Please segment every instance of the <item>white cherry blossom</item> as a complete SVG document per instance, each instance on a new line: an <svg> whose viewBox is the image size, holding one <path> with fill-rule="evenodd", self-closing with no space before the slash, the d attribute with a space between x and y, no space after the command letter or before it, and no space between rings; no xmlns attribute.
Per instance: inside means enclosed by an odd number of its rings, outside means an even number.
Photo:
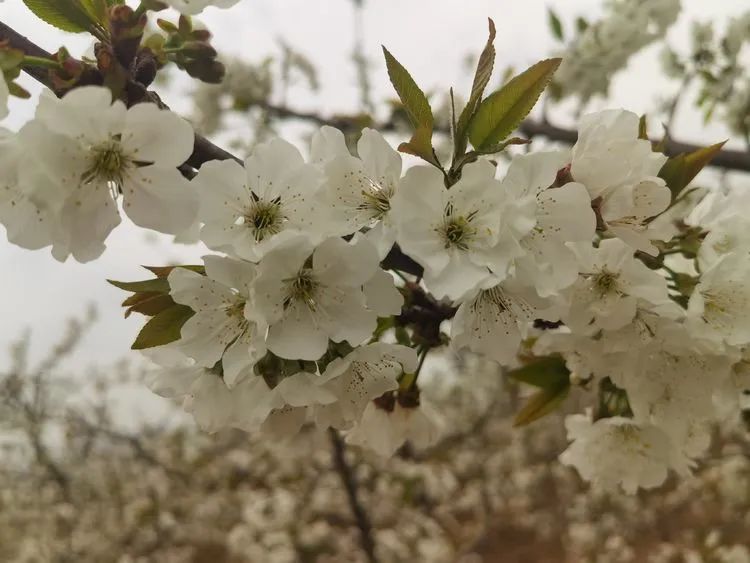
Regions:
<svg viewBox="0 0 750 563"><path fill-rule="evenodd" d="M309 360L318 360L327 349L329 338L337 343L345 340L355 347L373 335L378 313L368 307L368 298L362 288L379 272L378 256L372 243L359 236L348 242L335 236L326 240L315 248L307 239L299 238L277 248L265 256L259 267L259 274L253 285L254 309L248 312L249 318L258 317L269 326L267 341L268 349L282 358ZM392 278L383 282L393 285Z"/></svg>
<svg viewBox="0 0 750 563"><path fill-rule="evenodd" d="M671 441L668 435L657 427L628 418L618 417L605 418L593 421L590 415L577 414L566 417L565 423L571 445L560 455L560 462L575 468L582 478L603 489L613 492L619 484L626 493L633 494L640 488L653 488L663 484L670 469L682 476L690 474L690 462Z"/></svg>
<svg viewBox="0 0 750 563"><path fill-rule="evenodd" d="M638 138L639 119L636 114L622 110L607 110L586 115L580 121L578 140L572 151L571 175L575 181L585 185L602 222L601 227L634 248L655 256L658 252L651 242L651 238L659 235L648 230L648 220L665 210L671 201L671 193L664 181L658 177L658 172L666 161L666 156L653 152L650 141Z"/></svg>
<svg viewBox="0 0 750 563"><path fill-rule="evenodd" d="M514 365L521 341L526 336L528 325L538 318L544 318L544 311L552 305L539 297L533 288L525 287L512 278L499 282L493 277L481 284L476 294L462 301L451 324L451 342L456 349L467 348L474 352L494 360L503 365ZM550 316L555 316L553 311Z"/></svg>
<svg viewBox="0 0 750 563"><path fill-rule="evenodd" d="M417 448L425 448L431 446L438 440L442 427L442 422L438 413L424 400L418 407L403 407L397 401L387 410L372 402L368 403L363 413L361 420L346 436L346 442L368 448L385 457L391 457L407 440Z"/></svg>
<svg viewBox="0 0 750 563"><path fill-rule="evenodd" d="M315 413L316 422L322 426L332 426L339 429L345 429L360 420L364 410L370 401L398 387L398 377L403 373L413 373L417 366L416 352L411 348L398 345L377 342L353 349L346 357L334 359L326 368L320 379L320 384L338 398L336 402L318 408Z"/></svg>
<svg viewBox="0 0 750 563"><path fill-rule="evenodd" d="M245 372L266 353L264 341L265 327L246 318L245 309L253 306L250 296L250 287L256 275L256 267L252 264L218 256L204 256L206 276L179 266L169 273L170 293L175 302L188 306L196 312L182 327L179 345L184 354L194 359L198 365L210 368L221 360L223 380L229 386L234 385Z"/></svg>
<svg viewBox="0 0 750 563"><path fill-rule="evenodd" d="M189 227L195 218L197 202L190 185L176 168L186 160L192 152L193 134L191 126L175 114L146 103L127 108L120 100L113 103L110 91L104 87L87 86L72 90L61 100L47 93L40 98L35 121L44 126L30 131L28 141L38 158L38 163L55 182L47 191L57 190L64 200L60 209L53 255L62 261L71 253L78 261L89 261L99 256L104 248L104 241L109 233L120 221L117 203L121 192L124 211L137 225L167 233L178 233Z"/></svg>
<svg viewBox="0 0 750 563"><path fill-rule="evenodd" d="M692 332L697 336L732 345L744 345L750 342L750 256L745 252L727 254L721 258L710 268L701 274L699 282L691 294L687 311L688 322Z"/></svg>
<svg viewBox="0 0 750 563"><path fill-rule="evenodd" d="M424 280L430 291L438 298L447 297L456 300L494 273L499 278L505 277L513 259L523 252L517 240L521 236L506 235L507 231L518 230L521 235L533 228L533 221L525 217L510 217L505 214L506 197L499 182L494 178L496 168L485 159L464 167L461 179L449 189L445 187L443 174L433 167L417 166L409 169L392 201L391 216L398 231L398 243L405 252L424 267Z"/></svg>
<svg viewBox="0 0 750 563"><path fill-rule="evenodd" d="M581 274L578 279L566 292L571 307L561 317L572 330L592 334L601 329L612 330L620 328L631 321L634 317L641 301L647 304L660 305L669 301L666 279L658 273L649 269L640 261L635 258L633 248L618 239L602 240L598 248L582 244L576 246Z"/></svg>
<svg viewBox="0 0 750 563"><path fill-rule="evenodd" d="M324 167L326 179L325 188L326 200L332 210L334 220L341 223L341 234L351 234L367 228L367 235L375 244L382 259L387 254L396 239L396 233L390 218L391 201L400 182L402 162L399 153L392 148L379 132L366 128L362 132L357 146L358 158L347 154L340 154L328 160ZM328 152L339 150L334 148ZM316 153L321 150L316 147Z"/></svg>
<svg viewBox="0 0 750 563"><path fill-rule="evenodd" d="M502 189L508 196L508 215L518 227L509 232L520 234L519 243L524 252L515 259L516 276L534 286L541 296L552 296L575 281L577 274L575 256L566 242L592 241L596 226L596 220L586 188L579 183L568 183L562 186L551 188L560 169L567 164L569 156L566 152L539 152L514 157L502 182Z"/></svg>
<svg viewBox="0 0 750 563"><path fill-rule="evenodd" d="M226 252L240 258L256 262L277 245L303 234L315 243L321 240L323 231L330 227L325 208L318 203L322 175L314 166L306 164L298 150L292 145L280 139L275 139L255 148L253 154L246 159L243 166L233 161L212 161L203 165L193 181L200 195L199 219L204 223L200 238L212 249Z"/></svg>

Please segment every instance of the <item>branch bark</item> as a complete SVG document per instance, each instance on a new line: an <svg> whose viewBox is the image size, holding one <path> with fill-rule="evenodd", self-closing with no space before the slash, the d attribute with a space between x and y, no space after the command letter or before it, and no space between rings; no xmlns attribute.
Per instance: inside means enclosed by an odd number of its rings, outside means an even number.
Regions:
<svg viewBox="0 0 750 563"><path fill-rule="evenodd" d="M340 477L345 488L349 505L360 533L360 544L370 563L377 563L377 558L375 552L375 546L372 535L372 527L367 513L358 498L356 478L352 469L348 464L345 455L345 445L337 430L329 427L330 440L332 445L334 466Z"/></svg>

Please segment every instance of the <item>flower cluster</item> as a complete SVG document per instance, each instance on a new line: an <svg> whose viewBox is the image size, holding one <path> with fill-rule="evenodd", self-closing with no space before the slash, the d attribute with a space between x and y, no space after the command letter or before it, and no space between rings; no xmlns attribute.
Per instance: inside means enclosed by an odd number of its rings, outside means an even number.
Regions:
<svg viewBox="0 0 750 563"><path fill-rule="evenodd" d="M137 293L125 303L155 318L148 323L175 337L150 343L152 359L161 366L150 382L157 394L180 399L206 431L235 427L280 438L295 435L305 423L340 430L349 440L389 456L407 440L418 446L432 444L441 430L440 416L421 400L418 377L428 351L449 344L455 352L468 350L512 370L509 375L542 388L521 414L527 421L552 409L574 384L599 392L597 408L567 419L572 444L561 458L593 482L632 490L661 484L670 470L684 475L707 446L707 423L738 408L737 393L747 386L750 304L748 222L730 196L710 196L687 215L674 214L674 199L683 187L665 181L676 165L644 139L638 115L618 109L584 116L572 151L543 151L514 156L506 168L476 154L448 173L434 163L404 168L400 154L375 130L363 129L353 156L341 131L325 126L314 135L309 157L279 137L258 146L245 161L208 161L189 181L177 170L191 155L194 131L175 114L146 103L127 108L102 87L76 88L61 99L42 97L35 118L16 134L0 135L0 217L11 241L31 249L50 245L57 259L91 260L103 252L106 236L121 221L118 204L135 224L175 235L194 228L211 252L200 265L155 269L158 279L130 284ZM550 373L533 374L534 357L540 357Z"/></svg>
<svg viewBox="0 0 750 563"><path fill-rule="evenodd" d="M575 95L585 102L594 95L607 95L612 74L623 68L631 56L665 35L668 28L675 22L680 11L680 0L610 0L607 4L606 17L590 25L579 19L581 32L566 48L565 58L556 77L556 81L563 91L563 95Z"/></svg>

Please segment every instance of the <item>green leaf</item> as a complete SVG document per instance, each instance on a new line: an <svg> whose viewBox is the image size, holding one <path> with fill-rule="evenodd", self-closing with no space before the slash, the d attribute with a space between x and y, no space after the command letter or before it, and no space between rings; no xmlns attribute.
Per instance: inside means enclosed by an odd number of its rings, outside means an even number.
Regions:
<svg viewBox="0 0 750 563"><path fill-rule="evenodd" d="M478 107L487 84L493 71L496 52L493 44L496 34L495 24L492 19L488 19L489 23L489 36L486 44L479 58L469 99L460 116L455 129L454 148L454 160L464 154L467 144L467 128L470 121Z"/></svg>
<svg viewBox="0 0 750 563"><path fill-rule="evenodd" d="M76 33L90 31L92 24L96 22L87 11L77 0L23 0L26 6L38 17L47 23L64 31Z"/></svg>
<svg viewBox="0 0 750 563"><path fill-rule="evenodd" d="M551 31L553 35L557 40L562 41L564 40L564 33L562 24L559 18L552 8L548 7L547 9L548 15L548 23Z"/></svg>
<svg viewBox="0 0 750 563"><path fill-rule="evenodd" d="M150 293L136 293L126 300L123 304L125 306L129 305L125 313L125 318L129 317L134 312L140 313L147 316L154 316L175 304L172 298L169 294L149 292Z"/></svg>
<svg viewBox="0 0 750 563"><path fill-rule="evenodd" d="M726 141L698 149L690 153L685 153L669 159L663 166L659 172L658 177L664 179L672 194L673 202L679 194L712 159L720 152Z"/></svg>
<svg viewBox="0 0 750 563"><path fill-rule="evenodd" d="M578 33L582 33L586 31L588 29L589 25L588 21L584 18L579 16L576 20L576 28L578 32Z"/></svg>
<svg viewBox="0 0 750 563"><path fill-rule="evenodd" d="M137 292L146 292L169 293L170 289L168 281L166 278L157 278L155 279L131 282L123 282L112 280L106 280L112 285L126 291Z"/></svg>
<svg viewBox="0 0 750 563"><path fill-rule="evenodd" d="M555 388L569 384L569 371L566 366L564 359L558 356L550 356L537 359L526 365L520 368L507 372L507 376L517 381L544 389Z"/></svg>
<svg viewBox="0 0 750 563"><path fill-rule="evenodd" d="M524 426L541 418L554 411L565 399L568 395L570 390L570 384L564 386L542 389L534 394L515 416L514 423L514 427Z"/></svg>
<svg viewBox="0 0 750 563"><path fill-rule="evenodd" d="M400 151L418 156L431 163L440 166L432 148L432 137L434 122L433 114L428 101L424 93L419 87L408 72L392 55L384 46L383 48L388 74L391 82L394 87L415 130L411 140L407 143L402 143L399 147Z"/></svg>
<svg viewBox="0 0 750 563"><path fill-rule="evenodd" d="M135 350L145 349L158 346L164 345L179 339L181 329L185 322L195 313L191 308L183 305L175 305L162 311L150 319L141 330L131 348Z"/></svg>
<svg viewBox="0 0 750 563"><path fill-rule="evenodd" d="M469 124L469 138L474 147L479 150L497 144L506 138L521 122L529 113L550 81L554 73L561 63L560 58L542 60L515 77L497 91L485 99L481 104Z"/></svg>
<svg viewBox="0 0 750 563"><path fill-rule="evenodd" d="M106 0L79 0L81 6L87 13L92 20L105 28L109 28L109 20L108 7Z"/></svg>

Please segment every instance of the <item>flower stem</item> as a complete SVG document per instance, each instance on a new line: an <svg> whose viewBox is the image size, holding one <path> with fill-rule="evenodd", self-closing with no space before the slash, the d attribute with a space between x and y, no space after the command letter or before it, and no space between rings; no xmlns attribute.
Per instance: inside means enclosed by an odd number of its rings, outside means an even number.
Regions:
<svg viewBox="0 0 750 563"><path fill-rule="evenodd" d="M23 59L22 65L26 67L39 67L44 68L53 69L57 70L62 68L59 62L49 58L25 55Z"/></svg>

